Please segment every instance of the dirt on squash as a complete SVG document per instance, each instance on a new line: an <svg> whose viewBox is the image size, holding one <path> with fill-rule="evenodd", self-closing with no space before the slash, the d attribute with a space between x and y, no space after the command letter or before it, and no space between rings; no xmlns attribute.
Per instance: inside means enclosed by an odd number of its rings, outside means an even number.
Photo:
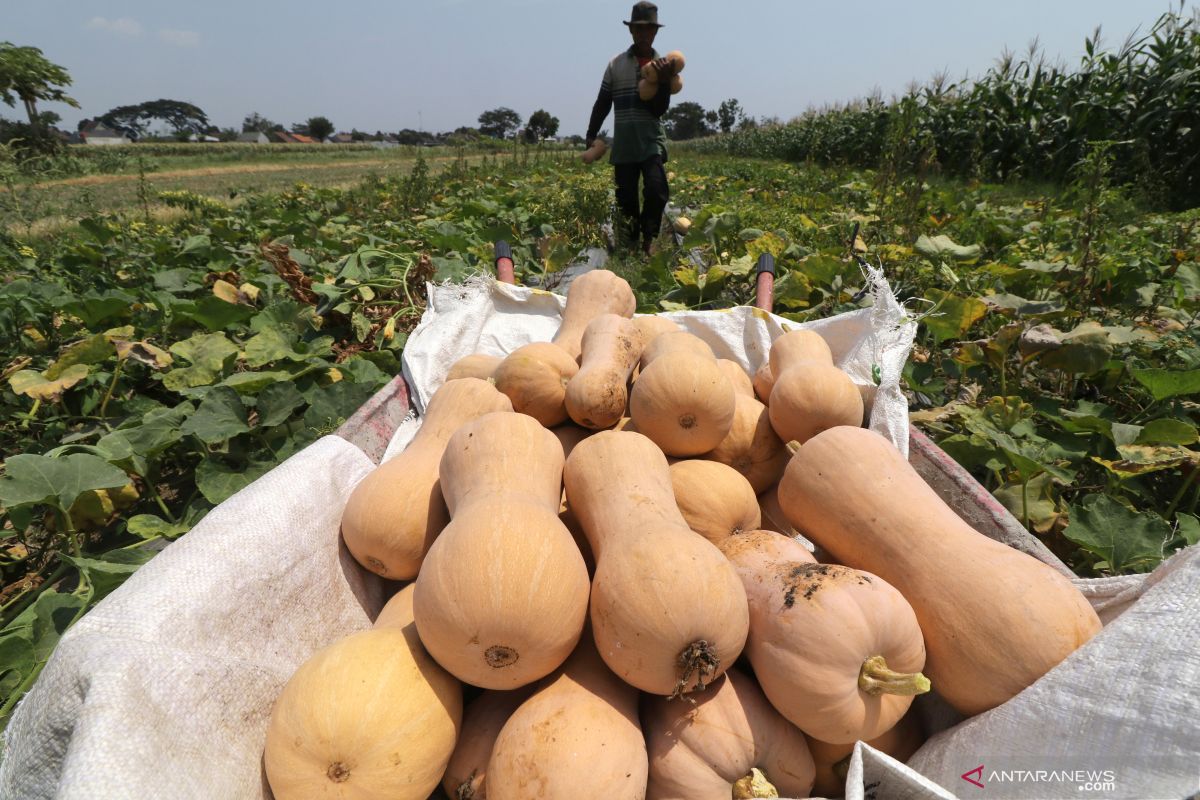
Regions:
<svg viewBox="0 0 1200 800"><path fill-rule="evenodd" d="M798 598L811 601L815 594L824 587L850 581L863 585L871 583L871 577L842 565L787 562L779 565L778 574L781 582L786 588L784 594L784 608L792 608Z"/></svg>

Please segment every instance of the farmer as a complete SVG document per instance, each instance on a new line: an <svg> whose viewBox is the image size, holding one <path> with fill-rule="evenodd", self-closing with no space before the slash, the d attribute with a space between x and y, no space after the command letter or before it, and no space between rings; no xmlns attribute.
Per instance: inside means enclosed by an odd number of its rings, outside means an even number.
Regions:
<svg viewBox="0 0 1200 800"><path fill-rule="evenodd" d="M652 46L659 27L656 4L644 1L634 4L629 21L625 21L633 40L632 46L612 58L605 70L599 93L593 108L586 138L586 146L591 147L611 107L616 107L610 159L614 169L616 199L623 219L617 221L617 240L635 246L640 235L642 251L649 255L651 242L659 233L662 216L669 198L669 191L664 164L667 160L665 131L660 119L668 108L674 65L655 51ZM637 88L641 68L652 60L659 72L658 92L649 102L641 100ZM639 205L639 177L643 183L642 201Z"/></svg>

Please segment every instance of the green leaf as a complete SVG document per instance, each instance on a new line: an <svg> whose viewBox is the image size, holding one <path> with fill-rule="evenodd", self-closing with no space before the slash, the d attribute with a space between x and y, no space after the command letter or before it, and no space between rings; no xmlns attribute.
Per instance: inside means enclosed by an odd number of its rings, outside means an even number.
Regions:
<svg viewBox="0 0 1200 800"><path fill-rule="evenodd" d="M233 325L246 321L256 314L256 309L249 306L230 303L217 297L210 295L197 300L192 309L180 312L180 316L194 320L213 332L224 330Z"/></svg>
<svg viewBox="0 0 1200 800"><path fill-rule="evenodd" d="M371 333L372 327L372 321L359 311L353 311L351 318L352 328L358 342L365 342Z"/></svg>
<svg viewBox="0 0 1200 800"><path fill-rule="evenodd" d="M312 395L310 408L305 413L304 420L307 427L330 433L348 418L375 393L373 386L342 381L320 389Z"/></svg>
<svg viewBox="0 0 1200 800"><path fill-rule="evenodd" d="M118 587L144 563L123 563L87 557L74 557L65 553L59 553L59 557L76 567L91 585L92 589L91 604L98 602ZM152 551L143 555L152 556Z"/></svg>
<svg viewBox="0 0 1200 800"><path fill-rule="evenodd" d="M207 444L217 444L250 430L247 419L247 410L240 397L234 389L224 386L216 386L207 392L197 410L181 425L181 433L195 435Z"/></svg>
<svg viewBox="0 0 1200 800"><path fill-rule="evenodd" d="M124 487L129 481L126 473L97 456L85 453L73 453L62 457L53 457L31 454L23 454L10 457L5 461L5 476L0 479L0 505L11 508L24 505L48 503L63 511L70 508L80 494L89 490Z"/></svg>
<svg viewBox="0 0 1200 800"><path fill-rule="evenodd" d="M1193 515L1181 513L1177 513L1176 518L1178 526L1177 530L1178 534L1183 540L1186 546L1193 546L1200 542L1200 519Z"/></svg>
<svg viewBox="0 0 1200 800"><path fill-rule="evenodd" d="M113 344L105 334L96 334L63 350L56 361L45 370L45 376L47 380L54 381L72 367L78 365L93 365L101 363L114 356L116 352Z"/></svg>
<svg viewBox="0 0 1200 800"><path fill-rule="evenodd" d="M987 312L987 306L977 297L964 297L948 293L938 289L928 289L929 298L936 303L935 311L921 320L938 342L962 337L974 323L983 318Z"/></svg>
<svg viewBox="0 0 1200 800"><path fill-rule="evenodd" d="M293 383L277 383L263 389L258 395L256 407L259 417L258 427L271 427L282 424L287 421L295 410L307 402Z"/></svg>
<svg viewBox="0 0 1200 800"><path fill-rule="evenodd" d="M958 245L945 235L930 237L926 235L921 235L915 245L915 250L930 259L947 258L962 262L972 262L978 259L981 253L981 247L977 245L966 246Z"/></svg>
<svg viewBox="0 0 1200 800"><path fill-rule="evenodd" d="M253 395L257 394L267 387L282 381L290 380L291 376L288 372L278 371L265 371L261 372L240 372L229 376L218 385L230 387L242 395Z"/></svg>
<svg viewBox="0 0 1200 800"><path fill-rule="evenodd" d="M1095 321L1085 321L1071 331L1060 337L1061 346L1041 353L1040 360L1042 366L1074 374L1093 374L1104 367L1112 355L1112 346L1109 341L1107 332Z"/></svg>
<svg viewBox="0 0 1200 800"><path fill-rule="evenodd" d="M1054 314L1061 312L1065 309L1062 304L1046 301L1031 301L1013 294L1003 293L983 295L981 299L990 306L1000 309L1012 311L1018 316L1028 316L1033 317Z"/></svg>
<svg viewBox="0 0 1200 800"><path fill-rule="evenodd" d="M95 445L109 461L119 463L128 468L134 456L151 459L164 452L182 437L180 428L186 418L193 410L191 404L185 402L174 408L151 410L144 415L141 424L117 429L99 439Z"/></svg>
<svg viewBox="0 0 1200 800"><path fill-rule="evenodd" d="M1151 512L1134 512L1107 495L1091 494L1084 498L1082 504L1070 506L1070 523L1062 533L1065 537L1106 561L1114 573L1142 572L1149 571L1163 559L1166 545L1174 537L1170 525L1161 517Z"/></svg>
<svg viewBox="0 0 1200 800"><path fill-rule="evenodd" d="M794 270L805 276L810 283L827 286L832 286L838 278L845 280L850 276L859 274L857 266L838 257L824 254L814 254L801 259Z"/></svg>
<svg viewBox="0 0 1200 800"><path fill-rule="evenodd" d="M89 598L81 595L60 593L52 589L47 589L39 594L35 601L0 633L0 691L7 698L36 673L46 661L64 632L79 616L88 604Z"/></svg>
<svg viewBox="0 0 1200 800"><path fill-rule="evenodd" d="M371 361L359 356L344 361L339 367L343 373L356 383L368 384L378 389L391 380L391 376L385 373Z"/></svg>
<svg viewBox="0 0 1200 800"><path fill-rule="evenodd" d="M211 246L211 241L209 236L205 235L194 235L187 238L182 245L180 252L181 255L198 255L202 256L207 254Z"/></svg>
<svg viewBox="0 0 1200 800"><path fill-rule="evenodd" d="M201 290L202 285L191 280L194 273L192 269L183 267L154 272L153 282L155 288L178 294Z"/></svg>
<svg viewBox="0 0 1200 800"><path fill-rule="evenodd" d="M81 319L89 329L94 329L102 322L111 318L128 314L132 306L137 302L137 298L130 294L117 290L110 290L100 294L94 290L58 303L58 307L65 312Z"/></svg>
<svg viewBox="0 0 1200 800"><path fill-rule="evenodd" d="M270 470L273 465L267 462L252 462L243 468L230 467L214 459L208 459L198 464L195 474L197 488L206 499L215 504L220 503L247 486Z"/></svg>
<svg viewBox="0 0 1200 800"><path fill-rule="evenodd" d="M144 539L151 539L158 538L173 539L184 534L190 529L188 525L181 523L172 523L157 516L149 514L139 514L127 520L126 527L129 533Z"/></svg>
<svg viewBox="0 0 1200 800"><path fill-rule="evenodd" d="M1143 427L1136 440L1136 444L1162 444L1185 445L1193 444L1200 440L1195 426L1182 420L1169 418L1161 418L1150 421Z"/></svg>
<svg viewBox="0 0 1200 800"><path fill-rule="evenodd" d="M170 350L174 355L184 358L192 365L188 367L174 369L164 375L163 382L167 388L176 391L186 388L209 385L216 381L233 362L238 353L238 348L221 333L196 334L189 338L171 345Z"/></svg>
<svg viewBox="0 0 1200 800"><path fill-rule="evenodd" d="M1155 400L1162 400L1177 396L1200 393L1200 369L1185 371L1178 371L1162 369L1132 369L1132 376L1151 393Z"/></svg>
<svg viewBox="0 0 1200 800"><path fill-rule="evenodd" d="M1042 473L1028 481L1024 488L1021 482L1009 482L992 493L1018 520L1024 521L1027 517L1031 528L1038 533L1048 533L1061 515L1051 493L1053 478L1049 473Z"/></svg>

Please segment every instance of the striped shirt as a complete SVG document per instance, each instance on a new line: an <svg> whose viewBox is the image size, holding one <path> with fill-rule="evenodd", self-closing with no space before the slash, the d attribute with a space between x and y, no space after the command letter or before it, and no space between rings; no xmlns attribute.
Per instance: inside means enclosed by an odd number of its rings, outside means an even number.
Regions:
<svg viewBox="0 0 1200 800"><path fill-rule="evenodd" d="M659 154L667 162L666 137L664 127L660 120L669 105L669 82L662 83L656 96L649 102L640 99L637 88L641 70L633 46L614 56L606 68L597 100L594 106L587 134L589 142L595 137L608 114L610 107L615 109L613 135L610 144L610 163L639 163ZM656 59L661 56L653 50L651 58Z"/></svg>

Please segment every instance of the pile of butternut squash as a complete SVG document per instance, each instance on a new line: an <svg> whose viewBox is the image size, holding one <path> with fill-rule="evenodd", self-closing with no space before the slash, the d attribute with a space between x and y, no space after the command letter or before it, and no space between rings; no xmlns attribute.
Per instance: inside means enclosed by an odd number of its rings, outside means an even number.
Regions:
<svg viewBox="0 0 1200 800"><path fill-rule="evenodd" d="M863 396L818 334L801 330L779 336L754 378L673 322L652 315L634 319L635 297L623 279L602 269L584 274L570 288L561 328L551 342L532 342L500 358L474 354L451 366L412 444L357 485L343 513L341 536L361 566L402 585L369 629L316 652L286 683L272 711L264 751L265 773L276 798L427 798L440 786L452 800L801 797L840 794L852 745L860 739L904 761L923 741L913 698L932 690L965 716L986 712L1029 686L1097 632L1101 625L1085 599L1056 571L971 529L933 493L890 442L863 427ZM816 543L819 560L794 535L797 531Z"/></svg>

